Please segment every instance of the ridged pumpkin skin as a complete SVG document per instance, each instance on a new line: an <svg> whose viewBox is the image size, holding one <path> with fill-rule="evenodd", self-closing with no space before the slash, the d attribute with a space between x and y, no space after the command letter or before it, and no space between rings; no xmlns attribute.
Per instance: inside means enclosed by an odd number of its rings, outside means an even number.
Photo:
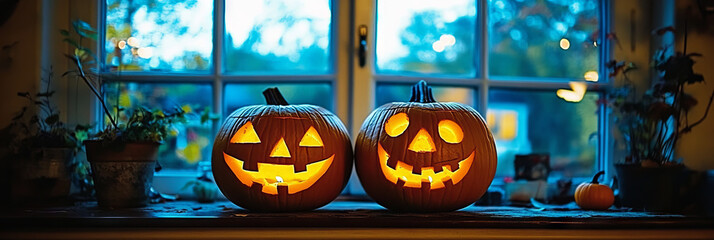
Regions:
<svg viewBox="0 0 714 240"><path fill-rule="evenodd" d="M605 210L609 208L614 202L614 193L609 187L605 185L599 184L597 180L604 172L602 171L596 174L592 182L588 182L580 184L576 189L574 197L577 205L582 209L591 210Z"/></svg>
<svg viewBox="0 0 714 240"><path fill-rule="evenodd" d="M351 143L345 127L335 115L322 107L310 105L288 105L276 89L269 89L264 92L269 105L257 105L240 108L231 114L222 125L214 142L212 158L212 167L215 180L222 193L231 201L239 206L253 211L276 212L303 211L315 209L325 205L335 199L340 193L348 181L352 166L352 152ZM259 172L261 164L267 170L287 167L292 172L305 174L311 171L309 164L324 162L332 157L331 163L323 165L326 170L301 183L308 188L292 193L288 193L297 189L292 186L281 185L271 178L273 187L264 187L258 180L254 181L247 180L244 171ZM236 143L234 139L239 131L244 132L249 121L261 143ZM302 139L312 127L317 132L324 146L302 146ZM275 157L273 154L279 146L286 150L290 156ZM242 162L242 171L236 164L236 159ZM286 185L289 177L282 175L281 182L285 177ZM277 167L267 169L266 164ZM243 174L243 179L239 179L239 174Z"/></svg>
<svg viewBox="0 0 714 240"><path fill-rule="evenodd" d="M372 112L364 122L356 140L355 155L356 170L363 187L368 195L381 205L391 210L406 212L429 212L452 211L465 207L479 199L490 185L496 171L497 155L494 141L491 133L482 117L471 107L458 103L440 103L434 101L429 87L422 81L412 88L412 102L396 102L383 105ZM447 142L440 134L440 122L445 121L459 126L463 133L463 140L456 142ZM399 136L390 136L385 129L385 124L394 116L402 113L408 117L408 125ZM413 142L420 136L429 136L433 143L433 149L421 152L410 150ZM402 175L387 177L401 165L415 169ZM450 167L454 174L447 178L434 172L445 172L444 166ZM460 169L466 171L462 177L455 177ZM384 167L380 154L388 157ZM412 181L400 176L408 176L413 180L419 178L421 182ZM469 165L465 164L471 156L472 161Z"/></svg>

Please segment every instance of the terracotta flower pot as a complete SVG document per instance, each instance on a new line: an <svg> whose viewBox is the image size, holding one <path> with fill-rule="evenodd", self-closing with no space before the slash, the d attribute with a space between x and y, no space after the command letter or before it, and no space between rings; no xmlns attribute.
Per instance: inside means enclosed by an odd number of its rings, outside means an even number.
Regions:
<svg viewBox="0 0 714 240"><path fill-rule="evenodd" d="M98 204L100 207L111 208L144 207L149 203L149 194L153 179L153 175L158 154L159 143L144 142L140 143L104 144L100 141L94 140L89 140L84 142L86 148L87 158L92 168Z"/></svg>
<svg viewBox="0 0 714 240"><path fill-rule="evenodd" d="M71 183L68 170L67 165L74 156L74 152L72 148L40 148L31 152L29 159L22 159L13 163L11 194L12 202L19 204L55 204L59 202L67 202Z"/></svg>

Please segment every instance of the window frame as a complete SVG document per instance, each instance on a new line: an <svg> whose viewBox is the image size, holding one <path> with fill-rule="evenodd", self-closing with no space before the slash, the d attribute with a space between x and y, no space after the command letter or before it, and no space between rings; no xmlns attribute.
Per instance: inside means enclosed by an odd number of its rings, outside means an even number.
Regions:
<svg viewBox="0 0 714 240"><path fill-rule="evenodd" d="M375 93L377 84L391 83L402 84L412 84L419 80L423 79L436 86L454 86L474 88L478 94L474 108L485 115L488 109L488 93L490 88L552 90L569 87L568 82L561 78L538 78L539 81L527 80L529 77L496 77L488 75L488 15L487 0L477 0L476 47L476 75L466 78L452 77L376 74L375 57L376 0L366 1L331 1L332 11L330 57L332 64L332 73L328 74L295 76L283 75L241 75L225 73L223 63L225 28L225 0L214 0L214 8L212 68L205 74L198 74L190 72L163 73L143 72L123 72L119 78L107 71L100 71L101 75L108 79L130 82L145 83L163 82L168 77L172 79L172 83L208 83L212 85L213 93L213 111L223 117L229 113L223 113L223 98L225 85L231 83L330 83L332 88L334 112L343 120L353 138L359 132L362 122L375 107ZM595 170L605 170L607 180L614 175L609 169L613 158L613 141L610 136L610 128L611 118L605 106L599 106L598 125L598 143ZM606 39L606 35L612 28L612 0L601 0L600 9L600 38L602 42L598 70L599 75L607 77L605 64L610 58L613 50L610 43ZM196 171L165 170L156 174L154 183L158 189L175 189L167 192L178 193L181 184L198 176ZM96 17L96 25L100 35L96 45L98 56L105 57L106 7L106 0L97 0L97 6L89 8L97 11L89 16ZM367 48L367 62L364 68L358 65L356 50L359 46L358 25L368 25ZM78 111L80 115L90 116L89 122L97 125L102 119L99 103L91 97L89 103L93 108ZM588 91L600 92L600 96L612 87L612 82L601 76L600 82L587 82ZM220 126L220 121L214 121L213 128L214 134ZM348 184L346 192L350 193L355 184ZM350 182L359 182L354 172ZM191 196L190 192L182 191L182 196ZM499 179L495 179L494 184L502 183Z"/></svg>

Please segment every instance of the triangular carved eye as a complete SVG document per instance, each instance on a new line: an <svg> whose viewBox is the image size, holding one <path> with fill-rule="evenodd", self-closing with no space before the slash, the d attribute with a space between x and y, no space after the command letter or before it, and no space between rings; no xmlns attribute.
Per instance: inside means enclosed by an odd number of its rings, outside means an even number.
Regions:
<svg viewBox="0 0 714 240"><path fill-rule="evenodd" d="M307 131L300 141L299 146L304 147L323 147L324 145L322 140L315 128L311 126Z"/></svg>
<svg viewBox="0 0 714 240"><path fill-rule="evenodd" d="M257 134L251 122L249 121L242 126L240 128L232 137L230 142L233 143L261 143L260 139Z"/></svg>

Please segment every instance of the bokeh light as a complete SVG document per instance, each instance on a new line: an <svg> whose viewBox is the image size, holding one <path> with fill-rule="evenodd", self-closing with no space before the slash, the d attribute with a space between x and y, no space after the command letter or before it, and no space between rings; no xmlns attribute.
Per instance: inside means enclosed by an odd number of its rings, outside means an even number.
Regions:
<svg viewBox="0 0 714 240"><path fill-rule="evenodd" d="M599 80L599 76L597 72L590 70L592 71L587 71L584 75L584 79L587 81L593 82L597 82Z"/></svg>
<svg viewBox="0 0 714 240"><path fill-rule="evenodd" d="M566 50L568 50L570 47L570 41L566 38L562 38L559 43L561 49Z"/></svg>

